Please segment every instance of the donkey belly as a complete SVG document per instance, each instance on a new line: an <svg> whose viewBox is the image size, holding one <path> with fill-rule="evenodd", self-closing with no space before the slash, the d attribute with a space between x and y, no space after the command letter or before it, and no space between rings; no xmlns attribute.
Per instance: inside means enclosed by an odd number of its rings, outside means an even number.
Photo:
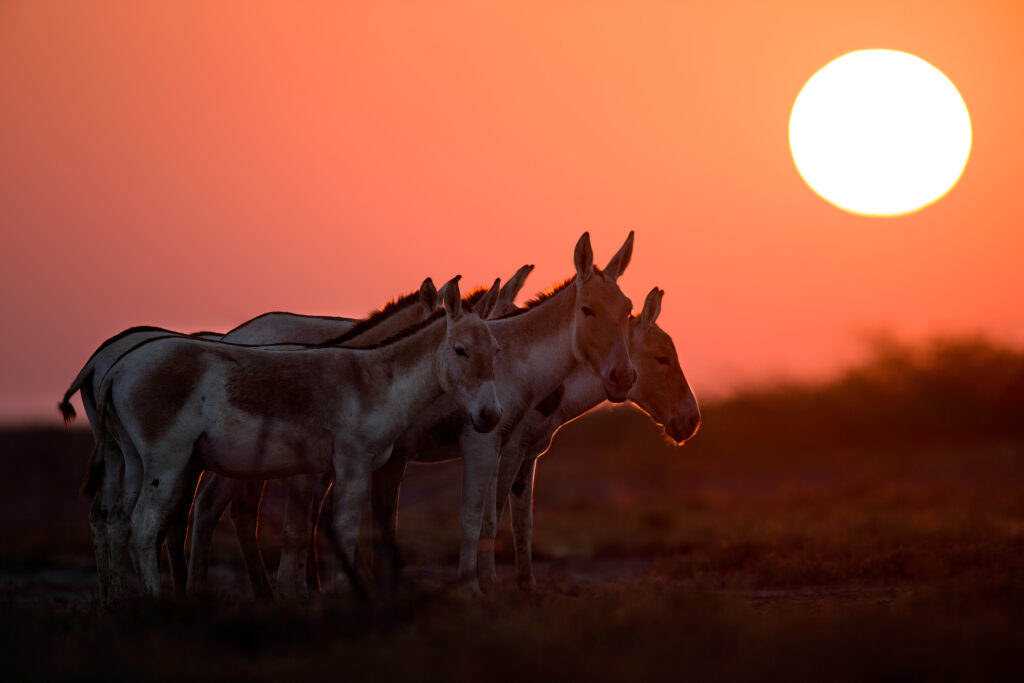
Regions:
<svg viewBox="0 0 1024 683"><path fill-rule="evenodd" d="M248 479L264 479L307 473L318 473L330 470L332 441L331 433L324 430L311 431L287 423L258 420L225 420L202 435L195 445L195 455L204 468L235 478Z"/></svg>

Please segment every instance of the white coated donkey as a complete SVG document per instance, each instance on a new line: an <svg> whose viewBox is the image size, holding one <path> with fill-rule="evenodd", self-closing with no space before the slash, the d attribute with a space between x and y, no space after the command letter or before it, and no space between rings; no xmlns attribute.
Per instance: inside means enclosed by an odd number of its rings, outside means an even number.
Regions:
<svg viewBox="0 0 1024 683"><path fill-rule="evenodd" d="M251 482L206 473L194 502L188 585L190 590L203 590L207 581L211 540L217 522L229 506L232 519L255 596L264 599L272 594L256 535L263 482ZM319 508L311 511L301 504L292 504L291 500L322 499L330 483L330 476L300 475L289 479L283 535L283 545L276 583L279 596L307 598L310 585L317 586L315 543L313 539ZM432 284L425 282L419 294L420 306L408 305L409 294L358 321L335 341L340 345L358 347L376 343L402 330L435 311L440 302L430 305ZM479 288L463 298L463 305L485 318L503 316L516 309L514 301L534 266L525 264L499 290ZM224 340L242 339L244 343L257 343L260 337L246 324L225 335ZM291 338L293 342L306 343L302 335ZM496 301L487 295L497 291Z"/></svg>
<svg viewBox="0 0 1024 683"><path fill-rule="evenodd" d="M180 509L182 497L192 495L200 472L205 468L239 478L256 479L331 471L334 475L335 530L348 564L354 559L361 503L372 471L388 459L395 436L429 406L447 395L467 413L476 430L490 431L501 421L502 411L494 378L494 360L500 346L486 324L474 314L463 314L457 284L445 293L445 311L381 344L364 349L325 347L290 350L249 347L177 337L154 340L118 360L104 379L98 399L101 441L113 435L127 459L138 457L142 476L122 493L135 501L131 514L131 545L146 593L160 595L158 545L175 509Z"/></svg>

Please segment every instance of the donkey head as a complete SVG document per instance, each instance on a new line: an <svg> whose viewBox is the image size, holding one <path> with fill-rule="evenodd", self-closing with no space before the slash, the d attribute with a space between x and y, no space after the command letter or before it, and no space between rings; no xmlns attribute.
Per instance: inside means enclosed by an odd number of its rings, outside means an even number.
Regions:
<svg viewBox="0 0 1024 683"><path fill-rule="evenodd" d="M445 338L437 350L436 365L438 379L446 393L457 401L470 417L475 429L480 432L488 432L498 424L503 413L497 396L494 379L494 358L498 351L498 345L487 325L476 312L464 311L458 285L458 275L444 287L443 304L448 319ZM494 305L500 289L497 280L492 288L481 301L488 310Z"/></svg>
<svg viewBox="0 0 1024 683"><path fill-rule="evenodd" d="M632 304L617 285L617 280L630 261L633 244L633 232L630 233L624 244L602 271L594 267L592 250L588 233L584 233L578 242L575 251L576 281L576 298L572 334L573 350L577 360L588 365L601 377L608 400L615 402L625 401L638 373L630 360L628 345L628 322Z"/></svg>
<svg viewBox="0 0 1024 683"><path fill-rule="evenodd" d="M665 432L678 443L682 444L697 432L701 419L697 401L681 369L674 344L670 336L654 323L660 312L664 291L656 287L648 294L641 315L630 319L630 356L638 371L638 379L629 395L630 399L648 413L654 421L664 426Z"/></svg>

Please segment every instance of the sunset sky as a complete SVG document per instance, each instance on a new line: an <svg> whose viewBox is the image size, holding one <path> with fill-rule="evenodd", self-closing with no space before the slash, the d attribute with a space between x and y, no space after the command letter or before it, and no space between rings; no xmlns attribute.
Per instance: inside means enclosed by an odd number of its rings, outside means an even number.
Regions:
<svg viewBox="0 0 1024 683"><path fill-rule="evenodd" d="M268 310L358 316L432 277L439 283L460 272L469 285L508 277L523 263L536 263L523 298L572 274L572 245L589 229L599 265L605 263L632 228L637 234L632 264L620 282L638 310L652 285L666 289L661 325L674 336L684 368L700 397L771 378L819 376L858 357L865 333L887 329L910 341L938 333L979 332L1024 345L1024 3L1011 0L964 2L539 2L533 3L179 2L3 0L0 4L0 303L0 421L58 420L55 403L101 341L131 325L152 324L185 331L226 329ZM970 112L974 142L965 173L947 197L917 213L894 219L845 214L810 191L795 169L788 145L788 119L797 92L817 70L839 55L863 48L888 48L913 53L939 68L956 85Z"/></svg>

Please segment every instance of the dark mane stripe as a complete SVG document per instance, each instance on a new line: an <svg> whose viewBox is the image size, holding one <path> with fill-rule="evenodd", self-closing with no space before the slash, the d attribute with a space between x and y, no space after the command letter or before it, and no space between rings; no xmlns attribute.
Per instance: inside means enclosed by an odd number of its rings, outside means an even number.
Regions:
<svg viewBox="0 0 1024 683"><path fill-rule="evenodd" d="M437 310L427 318L398 332L391 336L372 345L356 347L347 347L353 350L371 350L385 347L412 336L437 322L446 316L446 312L443 308Z"/></svg>
<svg viewBox="0 0 1024 683"><path fill-rule="evenodd" d="M503 316L498 319L505 319L521 315L543 304L565 289L576 280L576 276L574 275L564 281L536 295L522 306ZM599 272L596 267L594 272Z"/></svg>
<svg viewBox="0 0 1024 683"><path fill-rule="evenodd" d="M366 346L354 347L360 350L366 350L375 349L390 345L401 340L412 336L446 316L446 311L443 307L438 309L425 319L375 344ZM489 288L479 287L462 297L463 306L467 306L471 309L471 302L476 302L489 291Z"/></svg>
<svg viewBox="0 0 1024 683"><path fill-rule="evenodd" d="M359 322L340 336L326 340L319 345L325 346L336 345L350 341L372 328L394 313L405 308L414 302L418 301L419 292L415 291L397 299L388 302L383 308L370 313L368 317ZM490 289L485 287L478 287L462 297L463 304L471 309ZM379 345L406 331L403 330L392 337L381 341ZM432 319L433 314L422 322ZM358 348L375 348L371 346Z"/></svg>
<svg viewBox="0 0 1024 683"><path fill-rule="evenodd" d="M325 341L322 345L336 345L349 340L361 334L374 327L395 313L419 302L419 291L417 290L387 302L382 308L373 311L344 333L334 338Z"/></svg>

